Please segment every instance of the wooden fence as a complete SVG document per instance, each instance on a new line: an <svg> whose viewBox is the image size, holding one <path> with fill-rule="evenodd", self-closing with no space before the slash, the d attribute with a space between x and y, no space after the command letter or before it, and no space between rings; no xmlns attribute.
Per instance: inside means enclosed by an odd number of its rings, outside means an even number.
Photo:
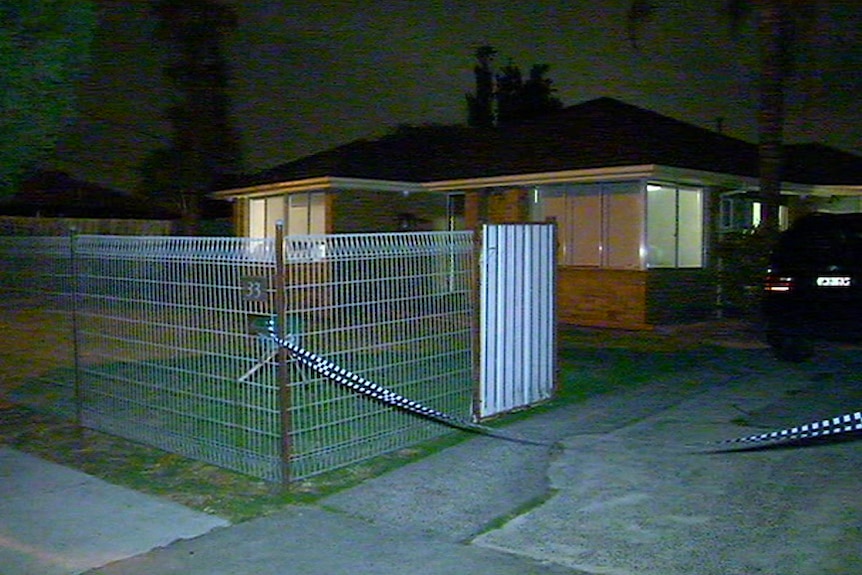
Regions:
<svg viewBox="0 0 862 575"><path fill-rule="evenodd" d="M0 216L0 235L33 236L61 236L68 235L73 231L78 234L95 235L165 236L176 235L178 220L113 219L93 218L62 218L7 216Z"/></svg>

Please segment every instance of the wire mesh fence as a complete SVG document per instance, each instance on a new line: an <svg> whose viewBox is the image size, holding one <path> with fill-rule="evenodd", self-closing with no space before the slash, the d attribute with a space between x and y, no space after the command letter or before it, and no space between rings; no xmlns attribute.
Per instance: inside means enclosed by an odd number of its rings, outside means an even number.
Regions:
<svg viewBox="0 0 862 575"><path fill-rule="evenodd" d="M470 419L473 389L473 278L474 272L473 237L471 232L398 234L340 235L288 239L287 291L288 324L299 326L300 345L401 395L458 417ZM321 467L336 467L440 435L441 426L376 402L357 398L354 393L297 369L293 372L292 441L291 473L301 476L315 473Z"/></svg>
<svg viewBox="0 0 862 575"><path fill-rule="evenodd" d="M332 361L411 398L458 417L469 418L473 388L473 240L470 232L290 237L284 244L284 311L277 310L276 245L271 239L83 236L68 238L0 238L0 249L8 265L0 277L6 321L15 323L14 314L35 314L30 326L51 334L56 362L46 365L35 378L25 373L10 392L13 399L77 419L84 425L272 481L305 478L422 441L448 431L444 428L338 387L291 362L278 370L278 351L266 331L267 322L280 317L290 338Z"/></svg>
<svg viewBox="0 0 862 575"><path fill-rule="evenodd" d="M267 301L244 300L241 277L255 274L265 277L272 275L272 245L227 238L140 238L81 236L75 243L74 258L77 281L76 315L81 424L272 481L278 479L279 412L274 378L239 378L261 353L259 343L249 335L245 323L246 314L267 312Z"/></svg>
<svg viewBox="0 0 862 575"><path fill-rule="evenodd" d="M27 390L39 388L44 391L29 398L29 403L43 411L67 418L74 417L74 389L75 359L71 304L73 281L70 237L0 237L0 337L2 341L0 368L0 393L0 401L3 395L23 394Z"/></svg>

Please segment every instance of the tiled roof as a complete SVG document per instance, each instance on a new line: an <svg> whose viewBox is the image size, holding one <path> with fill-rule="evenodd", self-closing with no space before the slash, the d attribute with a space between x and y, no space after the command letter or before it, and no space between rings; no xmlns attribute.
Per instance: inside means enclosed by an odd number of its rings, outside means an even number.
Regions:
<svg viewBox="0 0 862 575"><path fill-rule="evenodd" d="M757 178L758 166L756 145L610 98L603 97L572 106L552 115L516 125L491 129L470 128L463 126L428 126L402 129L376 140L359 140L290 162L252 176L243 184L252 185L291 181L324 176L416 182L425 182L651 164ZM827 179L833 175L824 165L824 174L796 167L793 173L805 178L798 183L806 183L820 175ZM796 166L804 156L801 148L793 157ZM862 167L849 161L860 174L853 176L862 182Z"/></svg>
<svg viewBox="0 0 862 575"><path fill-rule="evenodd" d="M480 140L474 130L461 126L429 126L404 129L376 140L358 140L281 165L253 176L254 183L270 183L325 176L361 178L418 182L433 179L436 174L446 173L446 167L450 165L451 173L457 173L463 160L461 154L469 148L476 147Z"/></svg>
<svg viewBox="0 0 862 575"><path fill-rule="evenodd" d="M786 145L785 152L785 180L805 184L836 185L862 185L862 157L841 150L817 143Z"/></svg>

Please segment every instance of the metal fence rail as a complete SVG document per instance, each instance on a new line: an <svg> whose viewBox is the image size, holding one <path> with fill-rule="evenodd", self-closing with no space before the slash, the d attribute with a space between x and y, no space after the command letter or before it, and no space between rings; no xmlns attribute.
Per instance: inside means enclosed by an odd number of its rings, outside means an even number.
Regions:
<svg viewBox="0 0 862 575"><path fill-rule="evenodd" d="M82 236L71 238L2 238L0 250L11 264L0 277L0 291L37 309L48 300L66 321L51 323L69 333L62 343L64 363L16 386L15 398L36 405L51 404L64 415L77 417L82 424L268 480L301 479L397 449L443 433L446 429L337 387L291 363L279 372L276 347L265 335L265 325L272 317L286 317L286 330L306 348L415 400L459 417L469 418L472 398L473 238L470 232L290 237L285 243L285 312L276 309L275 244L270 239ZM5 317L18 310L17 304L7 307Z"/></svg>

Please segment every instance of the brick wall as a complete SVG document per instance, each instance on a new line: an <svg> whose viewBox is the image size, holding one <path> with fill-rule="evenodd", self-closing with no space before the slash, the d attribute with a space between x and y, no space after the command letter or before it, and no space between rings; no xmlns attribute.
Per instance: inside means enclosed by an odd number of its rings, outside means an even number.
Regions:
<svg viewBox="0 0 862 575"><path fill-rule="evenodd" d="M628 329L651 329L647 321L647 271L641 271L580 268L561 265L558 269L558 313L560 322L575 325L598 327Z"/></svg>

